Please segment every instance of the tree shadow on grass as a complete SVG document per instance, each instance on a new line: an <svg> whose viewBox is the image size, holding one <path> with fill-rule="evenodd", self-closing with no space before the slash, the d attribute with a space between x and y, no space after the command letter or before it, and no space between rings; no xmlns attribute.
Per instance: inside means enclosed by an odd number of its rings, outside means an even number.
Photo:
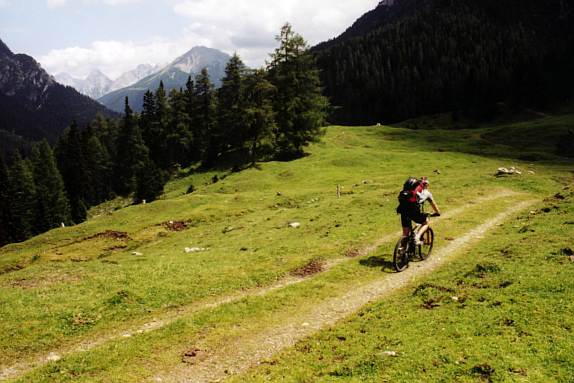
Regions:
<svg viewBox="0 0 574 383"><path fill-rule="evenodd" d="M372 256L366 259L362 259L358 262L363 266L375 268L381 267L381 271L389 273L394 273L395 271L392 261L386 259L382 256Z"/></svg>

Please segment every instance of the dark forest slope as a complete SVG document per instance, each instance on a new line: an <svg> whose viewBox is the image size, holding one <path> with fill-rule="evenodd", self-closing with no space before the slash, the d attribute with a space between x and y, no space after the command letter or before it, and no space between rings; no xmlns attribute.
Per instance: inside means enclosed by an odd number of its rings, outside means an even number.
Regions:
<svg viewBox="0 0 574 383"><path fill-rule="evenodd" d="M323 77L327 94L337 109L333 118L334 122L352 124L396 121L425 114L455 110L477 118L488 118L495 112L497 103L503 102L513 106L543 107L569 99L574 91L574 29L572 0L527 1L507 0L394 0L380 3L377 8L362 16L341 36L313 48Z"/></svg>

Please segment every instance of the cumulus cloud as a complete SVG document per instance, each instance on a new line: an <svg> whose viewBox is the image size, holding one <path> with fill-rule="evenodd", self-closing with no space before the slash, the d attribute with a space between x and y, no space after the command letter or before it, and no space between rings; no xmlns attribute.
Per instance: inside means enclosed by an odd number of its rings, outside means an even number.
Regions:
<svg viewBox="0 0 574 383"><path fill-rule="evenodd" d="M76 47L54 50L39 59L43 66L52 73L65 71L77 76L85 76L91 69L98 68L110 76L115 76L142 63L166 63L195 46L202 45L222 50L230 54L237 52L246 64L253 67L262 66L276 46L275 38L284 22L290 22L296 32L300 34L312 45L339 35L361 15L377 5L378 0L284 0L277 2L266 0L163 0L165 5L171 7L176 17L182 17L189 22L186 27L181 30L180 37L174 40L157 39L137 42L101 41L84 48ZM46 0L55 3L62 3L76 1L105 3L109 5L117 5L140 0Z"/></svg>
<svg viewBox="0 0 574 383"><path fill-rule="evenodd" d="M117 78L123 73L134 68L138 65L146 63L153 64L164 64L173 60L176 56L184 53L187 49L182 43L176 43L157 38L143 42L100 41L94 42L88 48L76 47L71 47L53 50L37 59L49 73L55 74L66 72L77 78L85 78L91 70L98 69L113 79Z"/></svg>
<svg viewBox="0 0 574 383"><path fill-rule="evenodd" d="M46 3L49 8L55 8L60 7L74 3L79 3L85 5L89 5L96 4L100 3L113 6L120 5L137 3L142 0L46 0ZM0 0L0 1L7 1L5 0Z"/></svg>

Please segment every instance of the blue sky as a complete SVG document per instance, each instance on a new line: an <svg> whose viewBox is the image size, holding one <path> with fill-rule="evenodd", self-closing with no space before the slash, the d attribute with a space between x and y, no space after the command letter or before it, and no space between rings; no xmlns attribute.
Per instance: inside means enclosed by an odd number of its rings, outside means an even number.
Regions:
<svg viewBox="0 0 574 383"><path fill-rule="evenodd" d="M332 38L344 31L356 18L377 5L378 0L283 0L279 1L259 0L0 0L0 38L16 53L26 53L36 58L49 73L67 72L77 77L85 77L92 69L100 69L112 79L142 63L159 64L168 63L194 46L204 45L231 53L237 52L249 66L261 66L275 46L274 37L287 20L311 45Z"/></svg>

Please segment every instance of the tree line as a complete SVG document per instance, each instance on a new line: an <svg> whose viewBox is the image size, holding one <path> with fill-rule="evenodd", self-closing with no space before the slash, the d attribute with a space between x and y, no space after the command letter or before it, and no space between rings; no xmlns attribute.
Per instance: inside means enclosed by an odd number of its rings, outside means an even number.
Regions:
<svg viewBox="0 0 574 383"><path fill-rule="evenodd" d="M21 241L60 225L76 224L85 220L90 207L118 196L133 196L135 202L152 201L160 196L167 181L178 169L190 167L197 171L217 167L240 169L262 160L296 158L304 154L304 147L320 138L327 114L328 100L323 96L318 72L306 41L286 23L277 37L280 46L270 56L270 62L262 69L248 69L236 53L228 62L221 87L216 90L205 69L194 78L189 77L186 86L166 93L162 83L157 90L145 92L143 111L139 115L132 112L127 96L122 120L107 119L99 114L86 128L80 129L74 122L62 135L53 149L46 140L34 145L26 159L16 151L9 165L0 157L0 245Z"/></svg>

